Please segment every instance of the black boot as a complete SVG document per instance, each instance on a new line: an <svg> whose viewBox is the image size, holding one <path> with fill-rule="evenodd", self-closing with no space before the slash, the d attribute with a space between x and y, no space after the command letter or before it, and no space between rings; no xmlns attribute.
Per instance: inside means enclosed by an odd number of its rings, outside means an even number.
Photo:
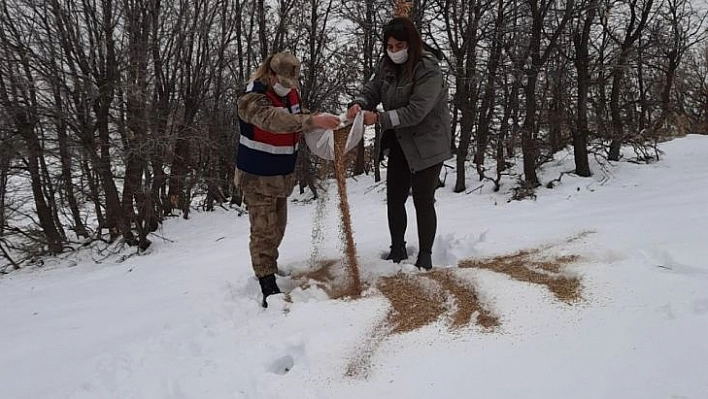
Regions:
<svg viewBox="0 0 708 399"><path fill-rule="evenodd" d="M431 253L429 252L420 252L417 259L416 264L415 262L416 267L421 268L426 270L430 270L432 267Z"/></svg>
<svg viewBox="0 0 708 399"><path fill-rule="evenodd" d="M263 294L262 307L267 308L268 306L266 299L269 295L277 294L282 293L276 283L276 278L274 274L270 274L259 278L259 282Z"/></svg>
<svg viewBox="0 0 708 399"><path fill-rule="evenodd" d="M390 254L386 258L386 260L391 260L395 263L399 263L403 260L408 258L405 242L402 244L395 244L390 246Z"/></svg>

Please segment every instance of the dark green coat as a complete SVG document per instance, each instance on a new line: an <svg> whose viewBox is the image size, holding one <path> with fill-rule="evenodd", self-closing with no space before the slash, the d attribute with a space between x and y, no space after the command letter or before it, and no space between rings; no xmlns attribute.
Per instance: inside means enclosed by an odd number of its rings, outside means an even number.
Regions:
<svg viewBox="0 0 708 399"><path fill-rule="evenodd" d="M405 155L412 173L422 170L451 158L451 116L448 105L448 90L437 59L432 54L424 52L421 60L414 66L412 79L397 73L394 67L382 62L373 80L364 86L361 93L352 102L360 105L363 109L372 110L379 104L383 105L384 112L379 114L379 121L384 130L391 129L397 138Z"/></svg>

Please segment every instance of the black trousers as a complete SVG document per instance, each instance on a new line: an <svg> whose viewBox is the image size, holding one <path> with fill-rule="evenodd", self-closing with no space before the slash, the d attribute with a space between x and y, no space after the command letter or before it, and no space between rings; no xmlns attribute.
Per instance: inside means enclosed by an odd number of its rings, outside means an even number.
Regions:
<svg viewBox="0 0 708 399"><path fill-rule="evenodd" d="M434 195L439 183L439 176L442 166L442 162L420 171L411 173L408 163L398 141L395 137L391 137L387 144L389 151L388 169L386 181L387 187L387 206L388 222L392 246L404 246L404 238L407 225L407 215L405 205L412 187L412 195L417 218L418 230L419 252L425 252L432 253L432 248L436 233L437 225L437 218L434 205L435 201Z"/></svg>

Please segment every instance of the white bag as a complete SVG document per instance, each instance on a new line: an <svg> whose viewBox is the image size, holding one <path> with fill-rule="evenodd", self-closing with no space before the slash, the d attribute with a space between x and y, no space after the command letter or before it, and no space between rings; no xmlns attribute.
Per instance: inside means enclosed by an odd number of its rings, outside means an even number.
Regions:
<svg viewBox="0 0 708 399"><path fill-rule="evenodd" d="M312 152L319 157L328 160L335 160L334 141L334 131L331 129L314 129L305 133L305 141ZM356 147L363 136L364 129L363 118L363 112L359 112L353 120L345 146L345 153ZM345 115L340 115L340 125L337 129L347 126L348 122Z"/></svg>

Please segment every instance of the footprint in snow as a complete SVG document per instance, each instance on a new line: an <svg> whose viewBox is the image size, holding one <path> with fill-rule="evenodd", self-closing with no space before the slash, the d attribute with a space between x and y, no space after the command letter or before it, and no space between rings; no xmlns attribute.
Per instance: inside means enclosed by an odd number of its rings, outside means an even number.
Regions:
<svg viewBox="0 0 708 399"><path fill-rule="evenodd" d="M294 358L290 355L286 355L279 358L274 361L269 368L269 371L275 374L280 375L284 375L288 373L295 365Z"/></svg>

